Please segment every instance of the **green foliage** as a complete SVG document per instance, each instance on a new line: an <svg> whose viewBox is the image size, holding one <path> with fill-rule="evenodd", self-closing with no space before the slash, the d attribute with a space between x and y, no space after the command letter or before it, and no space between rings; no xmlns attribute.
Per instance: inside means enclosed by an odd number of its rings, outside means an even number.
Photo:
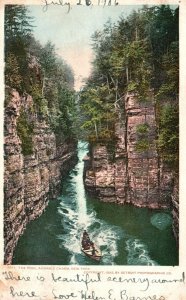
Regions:
<svg viewBox="0 0 186 300"><path fill-rule="evenodd" d="M21 86L21 84L23 80L22 76L20 74L19 69L20 69L15 55L11 53L9 53L7 57L7 59L5 67L5 79L6 85L16 89L19 90L20 90Z"/></svg>
<svg viewBox="0 0 186 300"><path fill-rule="evenodd" d="M5 5L5 35L6 39L8 39L13 36L22 36L27 37L32 31L31 21L33 20L28 14L28 9L23 5Z"/></svg>
<svg viewBox="0 0 186 300"><path fill-rule="evenodd" d="M70 67L60 58L56 54L55 46L51 42L47 42L45 46L41 50L39 54L39 61L41 65L43 72L43 81L42 88L39 93L35 98L37 99L42 110L46 112L49 118L50 123L54 131L58 136L58 140L61 140L59 135L63 136L64 139L69 138L74 138L77 130L75 125L77 116L77 111L75 101L75 93L73 89L74 79L73 73Z"/></svg>
<svg viewBox="0 0 186 300"><path fill-rule="evenodd" d="M56 60L55 45L48 41L45 46L41 49L41 52L39 56L40 60L40 62L44 70L46 76L47 76L51 77L53 74L55 70L56 64Z"/></svg>
<svg viewBox="0 0 186 300"><path fill-rule="evenodd" d="M138 140L135 146L135 149L136 151L142 153L140 152L144 152L150 149L148 148L150 147L148 139L144 138L139 140Z"/></svg>
<svg viewBox="0 0 186 300"><path fill-rule="evenodd" d="M31 89L30 93L32 97L34 102L35 102L39 107L42 100L43 97L42 96L41 90L40 86L36 83L36 84L31 85Z"/></svg>
<svg viewBox="0 0 186 300"><path fill-rule="evenodd" d="M37 83L31 85L30 95L31 95L35 104L35 110L43 117L48 115L48 105L47 101L42 95L42 93L40 85Z"/></svg>
<svg viewBox="0 0 186 300"><path fill-rule="evenodd" d="M113 24L110 21L106 23L103 30L95 32L92 38L93 42L94 57L92 73L88 80L80 96L81 122L81 128L84 133L84 137L93 143L102 142L106 144L114 139L114 128L116 120L116 115L123 113L122 100L123 95L128 92L137 94L139 102L150 102L154 94L156 102L156 115L159 153L164 160L172 160L172 155L177 161L178 153L178 104L179 82L179 42L178 21L179 13L178 8L173 10L167 5L161 5L159 6L145 6L137 12L133 12L128 18L121 17L117 23ZM151 146L151 141L149 141L149 125L146 123L137 126L137 139L136 150L140 152L147 151ZM169 111L169 117L164 111L163 106L170 101L174 111ZM172 124L176 124L174 129Z"/></svg>
<svg viewBox="0 0 186 300"><path fill-rule="evenodd" d="M178 99L179 89L179 57L178 46L178 42L173 42L170 46L169 51L164 55L163 56L162 61L162 65L164 72L164 80L160 86L160 87L156 95L157 100L161 101L162 97L164 99Z"/></svg>
<svg viewBox="0 0 186 300"><path fill-rule="evenodd" d="M74 124L76 120L77 116L75 100L75 94L73 89L74 77L72 70L62 59L57 56L55 46L49 40L43 48L35 39L32 34L32 19L29 15L29 11L25 6L19 5L5 5L5 62L6 60L5 77L6 85L10 87L18 90L20 94L27 93L33 97L34 104L33 108L40 119L44 118L48 121L55 132L59 136L59 140L62 140L74 137L77 130ZM22 140L23 152L27 154L32 152L31 141L29 138L30 128L25 118L22 114L18 121L19 136ZM9 97L6 94L6 103ZM29 143L26 147L26 141ZM24 125L26 126L24 130Z"/></svg>
<svg viewBox="0 0 186 300"><path fill-rule="evenodd" d="M167 79L163 61L164 61L164 58L170 50L172 43L178 42L179 36L178 32L179 24L178 19L179 7L175 10L171 10L171 8L167 5L160 5L162 6L155 7L148 27L149 33L149 37L152 48L153 66L153 74L154 72L153 81L153 86L156 92L157 92L162 84L166 83ZM178 43L176 51L178 54ZM177 67L178 69L178 64Z"/></svg>
<svg viewBox="0 0 186 300"><path fill-rule="evenodd" d="M115 113L114 106L112 102L113 96L107 97L109 92L108 87L103 85L104 86L89 86L82 92L81 97L81 112L83 112L84 116L83 124L81 125L81 129L85 129L84 134L85 132L85 138L92 142L97 141L106 143L113 138L114 134Z"/></svg>
<svg viewBox="0 0 186 300"><path fill-rule="evenodd" d="M150 127L149 127L148 123L142 123L144 124L140 124L136 126L136 131L138 138L135 148L137 152L143 152L149 150L150 146L150 143L148 135Z"/></svg>
<svg viewBox="0 0 186 300"><path fill-rule="evenodd" d="M128 84L127 89L128 92L131 92L136 91L137 87L137 85L134 81L130 81Z"/></svg>
<svg viewBox="0 0 186 300"><path fill-rule="evenodd" d="M24 75L28 73L28 64L27 53L29 45L32 32L32 24L31 26L32 19L29 15L28 9L23 5L6 5L5 8L5 51L6 73L5 80L6 84L14 87L20 91L24 91L27 80L27 76Z"/></svg>
<svg viewBox="0 0 186 300"><path fill-rule="evenodd" d="M18 5L5 5L5 77L6 85L15 88L20 92L26 92L32 94L37 112L48 120L60 140L78 135L93 143L99 142L107 145L115 140L115 130L116 116L123 111L123 95L127 92L137 93L139 101L152 101L150 96L152 89L155 96L158 127L158 146L159 152L163 159L173 162L178 161L178 123L179 61L179 52L178 9L173 10L167 5L144 7L137 12L133 12L127 19L122 17L114 25L110 21L106 23L102 31L96 31L92 38L94 52L93 71L82 91L78 96L80 99L78 103L73 88L74 78L72 69L61 59L56 54L55 46L49 41L43 48L32 36L32 20L26 7ZM141 124L136 128L138 136L137 151L145 151L149 148L148 137L148 124ZM23 140L29 139L30 126L23 115L18 123L19 133ZM30 67L30 61L33 55L42 67L40 71L35 72L34 67ZM166 107L165 103L170 103L171 108ZM5 105L8 101L8 94L6 94Z"/></svg>
<svg viewBox="0 0 186 300"><path fill-rule="evenodd" d="M81 94L81 110L84 117L83 123L81 128L86 130L86 136L94 137L95 140L100 140L103 136L107 136L106 140L114 138L113 137L114 128L116 119L116 113L120 108L120 100L124 92L131 91L138 93L139 100L144 101L149 97L149 93L152 69L151 64L150 44L142 31L145 29L140 23L145 23L142 12L132 14L127 21L121 17L117 24L112 25L109 21L105 26L103 32L96 32L93 37L93 47L95 51L95 59L93 63L94 68L92 74L87 82L87 84ZM107 134L107 130L112 133L111 134ZM134 31L136 35L132 35Z"/></svg>
<svg viewBox="0 0 186 300"><path fill-rule="evenodd" d="M63 135L63 137L67 139L76 137L76 132L80 129L76 128L77 110L75 100L75 94L73 90L71 90L67 87L61 87L58 96L58 105L54 107L49 109L49 117L51 125L54 131L57 135Z"/></svg>
<svg viewBox="0 0 186 300"><path fill-rule="evenodd" d="M149 132L149 125L146 123L142 124L140 124L136 126L136 131L138 134L145 135Z"/></svg>
<svg viewBox="0 0 186 300"><path fill-rule="evenodd" d="M12 97L10 89L7 87L5 89L5 97L4 106L6 107L9 103Z"/></svg>
<svg viewBox="0 0 186 300"><path fill-rule="evenodd" d="M179 120L178 107L174 105L168 104L164 106L163 106L161 110L160 117L160 133L158 139L158 147L162 157L164 160L174 166L178 165L179 149Z"/></svg>
<svg viewBox="0 0 186 300"><path fill-rule="evenodd" d="M20 115L17 120L17 128L18 136L20 137L22 145L22 151L23 155L29 155L33 153L33 144L32 140L33 128L33 124L32 124L28 121L26 113L22 110L21 109Z"/></svg>

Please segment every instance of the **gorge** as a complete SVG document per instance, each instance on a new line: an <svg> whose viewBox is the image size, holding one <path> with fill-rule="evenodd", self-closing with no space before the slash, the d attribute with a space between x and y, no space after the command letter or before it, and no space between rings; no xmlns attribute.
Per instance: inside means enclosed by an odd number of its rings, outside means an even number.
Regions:
<svg viewBox="0 0 186 300"><path fill-rule="evenodd" d="M4 215L5 263L11 263L14 248L20 236L26 227L27 223L41 215L47 206L49 198L52 199L59 193L61 180L66 173L77 161L76 145L76 141L64 142L56 144L56 138L54 133L49 126L44 120L40 120L35 113L30 113L30 110L33 105L33 100L31 96L27 95L21 97L17 91L11 90L11 98L5 110L5 141L4 145L5 149L4 193L4 205L5 213ZM32 138L34 150L33 154L24 156L22 152L21 141L16 130L18 117L19 118L22 107L24 107L25 111L29 111L29 116L34 123L34 129Z"/></svg>
<svg viewBox="0 0 186 300"><path fill-rule="evenodd" d="M75 166L63 180L61 193L55 200L50 201L44 213L36 220L30 223L21 237L14 252L13 260L12 264L29 265L97 265L101 266L108 265L143 265L147 266L166 265L178 265L178 256L176 243L172 231L172 221L169 210L151 210L147 208L140 208L127 204L121 206L111 203L106 203L101 201L96 197L86 194L83 181L84 158L88 150L88 144L79 140L78 147L78 161ZM101 248L103 257L100 262L92 260L81 253L80 238L85 227L90 236Z"/></svg>
<svg viewBox="0 0 186 300"><path fill-rule="evenodd" d="M153 107L149 105L141 108L136 95L128 95L122 100L127 107L128 121L124 124L121 119L116 125L117 141L114 151L116 158L111 158L106 146L98 144L91 149L84 143L79 142L79 161L75 168L70 173L68 178L67 174L77 162L77 142L65 143L56 145L56 137L46 123L37 120L36 115L33 116L35 125L33 140L35 152L31 155L23 156L21 152L21 143L16 131L16 123L23 104L32 105L32 98L28 96L22 99L18 93L14 90L5 115L8 126L5 138L5 149L7 156L5 167L5 221L6 263L12 263L27 264L44 263L65 264L90 264L82 258L79 246L79 237L84 227L88 228L90 233L103 249L104 257L102 264L118 263L123 264L169 264L172 258L177 265L176 254L176 247L171 232L171 222L168 217L170 209L177 205L179 193L175 194L176 186L173 182L173 174L171 170L162 165L158 171L158 156L155 148L142 154L134 151L137 140L137 134L135 129L141 120L145 120L149 124L148 139L153 143L155 139L155 117ZM148 246L149 226L158 240L166 249L170 246L172 250L166 260L161 257L154 239L154 245ZM43 243L42 252L37 253L38 243L41 230L51 245L55 245L55 259L49 256L47 261L40 256L47 256L46 250L53 252L50 245ZM178 241L178 211L173 210L173 230ZM119 218L110 228L109 223L114 210ZM110 219L103 217L98 217L103 209ZM123 259L119 258L122 247L126 248ZM108 208L98 203L95 197L106 203ZM129 136L126 140L127 131L124 126L126 124L130 127ZM42 215L36 223L26 224ZM17 247L13 259L13 250L22 234ZM153 254L154 260L149 253L153 252L156 247L157 256ZM124 246L117 246L121 238ZM140 232L131 228L141 227ZM86 189L90 196L85 195L84 184ZM155 228L152 227L153 219L157 219L154 224ZM140 223L143 215L143 229ZM164 233L168 236L164 243ZM136 211L131 204L138 207ZM135 221L135 215L140 216ZM59 246L54 240L59 240ZM159 182L157 176L161 176ZM124 233L126 229L129 234ZM57 204L52 204L53 200ZM115 205L119 205L117 209Z"/></svg>
<svg viewBox="0 0 186 300"><path fill-rule="evenodd" d="M57 53L55 46L49 41L43 47L33 36L26 6L7 5L5 9L5 91L4 116L4 264L91 264L92 262L82 256L79 243L82 230L86 227L93 238L98 242L104 255L101 264L134 265L178 265L179 229L179 111L178 102L179 86L178 9L173 10L167 5L156 7L144 7L127 18L121 17L117 23L107 22L102 29L95 32L92 37L94 54L91 73L78 92L74 90L75 77L72 69Z"/></svg>
<svg viewBox="0 0 186 300"><path fill-rule="evenodd" d="M178 181L173 172L171 167L162 161L158 153L156 145L157 135L157 126L155 112L155 108L153 101L140 103L136 95L129 93L122 98L120 106L123 110L123 117L118 115L118 120L115 126L115 131L117 140L111 153L106 145L100 143L91 147L90 156L86 156L85 161L85 184L86 190L99 197L101 201L125 205L124 204L129 203L139 207L147 207L152 209L165 208L173 209L174 222L173 227L176 239L178 240L179 215L178 215ZM145 134L138 131L143 126L147 126L148 149L139 152L136 148L140 135ZM173 193L173 189L177 194Z"/></svg>

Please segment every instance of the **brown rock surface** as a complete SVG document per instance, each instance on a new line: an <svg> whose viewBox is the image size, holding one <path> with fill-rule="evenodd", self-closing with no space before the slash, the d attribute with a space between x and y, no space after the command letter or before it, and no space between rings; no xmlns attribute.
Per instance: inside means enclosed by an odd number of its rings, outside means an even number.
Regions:
<svg viewBox="0 0 186 300"><path fill-rule="evenodd" d="M178 173L175 177L174 182L174 187L172 197L172 204L173 208L172 212L173 218L173 231L176 238L177 243L179 246L179 186Z"/></svg>
<svg viewBox="0 0 186 300"><path fill-rule="evenodd" d="M76 160L76 143L73 141L69 143L64 142L56 146L56 137L49 127L45 120L39 120L36 114L30 109L33 105L32 97L28 95L20 96L17 91L12 90L10 100L5 109L5 129L4 150L5 158L4 163L5 167L4 172L4 224L5 264L11 264L14 249L20 236L23 232L28 222L41 215L47 204L49 198L56 196L59 190L62 174L69 170ZM17 121L21 109L29 113L29 117L34 123L34 130L32 139L33 143L33 154L24 156L22 153L21 141L17 133Z"/></svg>
<svg viewBox="0 0 186 300"><path fill-rule="evenodd" d="M86 174L85 179L85 185L88 191L96 193L101 201L110 202L114 202L120 204L130 203L139 207L160 208L168 208L172 206L171 196L173 192L173 178L172 171L160 160L156 146L156 125L155 110L153 101L145 102L139 102L135 94L127 94L120 106L122 112L118 116L118 120L115 126L115 132L117 139L115 147L115 157L113 163L109 159L109 151L105 146L100 144L92 147L91 152L91 159L85 169ZM140 134L138 130L139 125L148 124L148 129L146 138L148 142L148 148L142 151L137 150L137 145L140 138ZM173 212L174 220L174 229L176 235L178 231L178 200L177 192L175 188L173 199L173 204L174 208Z"/></svg>

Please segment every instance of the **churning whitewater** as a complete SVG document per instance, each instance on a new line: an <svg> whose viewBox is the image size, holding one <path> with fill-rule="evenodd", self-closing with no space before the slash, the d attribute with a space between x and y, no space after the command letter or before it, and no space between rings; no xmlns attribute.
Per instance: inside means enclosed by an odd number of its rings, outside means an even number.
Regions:
<svg viewBox="0 0 186 300"><path fill-rule="evenodd" d="M74 265L142 265L150 266L153 265L174 265L178 264L176 243L172 231L172 218L170 213L161 210L155 211L144 208L138 208L131 205L120 206L112 203L104 203L95 197L87 194L85 191L83 179L84 169L84 163L83 159L88 152L88 144L83 142L78 142L78 162L68 175L63 179L61 196L54 200L50 201L48 206L41 217L28 224L26 229L19 241L14 254L13 263L19 264ZM98 262L86 256L81 250L81 242L82 234L84 229L86 229L91 239L101 248L102 254L102 259Z"/></svg>
<svg viewBox="0 0 186 300"><path fill-rule="evenodd" d="M87 210L86 201L86 197L83 180L83 174L84 164L83 159L88 151L88 144L79 141L78 148L78 158L79 160L75 168L71 172L64 188L63 194L60 198L60 204L58 208L58 212L62 218L62 224L65 231L57 237L61 242L61 247L65 247L71 254L70 264L85 264L91 259L82 255L80 244L82 231L86 229L90 235L91 239L101 248L103 257L99 264L108 265L115 265L114 259L118 256L118 243L120 239L123 239L126 234L119 226L111 226L104 221L96 217L96 212ZM127 260L128 264L156 265L157 263L150 258L146 245L135 239L134 237L128 236L126 243L123 247L128 253L128 257Z"/></svg>

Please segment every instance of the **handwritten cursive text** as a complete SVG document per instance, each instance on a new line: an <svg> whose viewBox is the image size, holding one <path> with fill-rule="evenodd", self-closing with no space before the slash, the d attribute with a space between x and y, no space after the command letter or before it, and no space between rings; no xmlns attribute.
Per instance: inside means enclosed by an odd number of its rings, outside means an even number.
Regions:
<svg viewBox="0 0 186 300"><path fill-rule="evenodd" d="M47 11L49 6L51 5L66 6L67 6L68 10L67 12L69 12L71 8L71 4L70 2L66 2L62 0L53 1L53 0L52 1L48 0L43 0L44 2L43 11L45 12Z"/></svg>

